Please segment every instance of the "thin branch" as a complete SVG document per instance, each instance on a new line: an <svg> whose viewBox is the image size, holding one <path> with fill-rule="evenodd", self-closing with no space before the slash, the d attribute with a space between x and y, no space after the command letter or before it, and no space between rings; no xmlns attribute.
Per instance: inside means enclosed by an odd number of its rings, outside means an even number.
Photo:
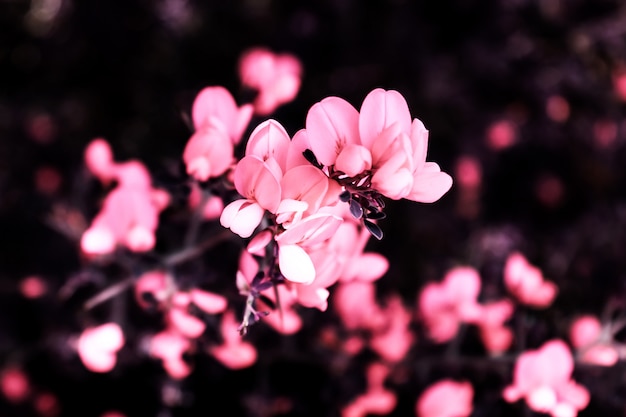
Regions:
<svg viewBox="0 0 626 417"><path fill-rule="evenodd" d="M184 249L178 252L176 252L166 257L163 262L165 266L173 266L194 258L200 255L205 251L222 242L232 237L233 233L229 229L224 229L221 233L212 236L206 240L195 246Z"/></svg>
<svg viewBox="0 0 626 417"><path fill-rule="evenodd" d="M122 292L132 285L135 280L133 276L114 284L108 287L86 301L83 306L83 310L89 310L102 303L114 297Z"/></svg>

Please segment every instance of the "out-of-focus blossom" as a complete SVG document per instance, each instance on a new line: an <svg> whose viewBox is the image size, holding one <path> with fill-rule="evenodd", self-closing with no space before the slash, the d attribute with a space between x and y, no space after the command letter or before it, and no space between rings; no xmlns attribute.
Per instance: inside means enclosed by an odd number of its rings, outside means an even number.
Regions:
<svg viewBox="0 0 626 417"><path fill-rule="evenodd" d="M0 390L5 398L12 403L18 403L23 401L31 394L31 385L27 376L22 369L13 366L4 369L0 373Z"/></svg>
<svg viewBox="0 0 626 417"><path fill-rule="evenodd" d="M595 121L593 127L593 141L597 148L604 149L608 149L617 142L618 134L618 126L616 122L612 120L603 119Z"/></svg>
<svg viewBox="0 0 626 417"><path fill-rule="evenodd" d="M505 322L510 319L514 311L514 307L512 302L508 300L500 300L502 301L491 302L483 305L480 317L476 323L479 329L481 339L487 351L493 355L498 355L503 353L509 349L513 341L513 332L508 328L504 326Z"/></svg>
<svg viewBox="0 0 626 417"><path fill-rule="evenodd" d="M368 368L366 377L367 379L367 391L363 394L359 396L342 410L342 417L365 417L370 414L379 415L386 415L392 412L396 406L397 400L396 394L384 387L384 381L390 371L387 366L381 363L373 363Z"/></svg>
<svg viewBox="0 0 626 417"><path fill-rule="evenodd" d="M20 282L19 287L21 294L25 297L31 299L36 299L42 297L47 291L47 286L45 281L41 277L33 275L26 277Z"/></svg>
<svg viewBox="0 0 626 417"><path fill-rule="evenodd" d="M39 392L35 398L33 404L35 409L41 417L56 417L60 414L61 410L59 401L57 397L53 394L49 392Z"/></svg>
<svg viewBox="0 0 626 417"><path fill-rule="evenodd" d="M257 352L254 346L248 342L242 340L239 331L239 324L236 320L233 311L227 310L224 314L222 319L221 332L224 342L223 344L209 348L209 352L226 367L235 370L249 367L255 363L257 358Z"/></svg>
<svg viewBox="0 0 626 417"><path fill-rule="evenodd" d="M168 280L171 280L163 270L154 270L143 273L135 282L134 288L135 298L137 302L142 308L147 309L151 307L157 307L152 305L151 300L159 304L165 301L170 294L170 291L168 287Z"/></svg>
<svg viewBox="0 0 626 417"><path fill-rule="evenodd" d="M516 125L512 122L508 120L500 120L492 123L488 128L486 134L486 140L487 144L492 150L499 151L511 147L517 140L517 136L518 134Z"/></svg>
<svg viewBox="0 0 626 417"><path fill-rule="evenodd" d="M339 283L334 289L332 297L333 306L342 321L343 325L349 330L355 330L359 329L370 330L373 328L379 328L383 325L384 321L383 315L380 308L376 302L375 285L371 282L354 281L347 283Z"/></svg>
<svg viewBox="0 0 626 417"><path fill-rule="evenodd" d="M183 158L189 175L199 181L204 181L222 174L235 162L233 154L235 145L239 143L242 135L252 116L252 109L249 105L238 107L233 97L224 87L218 86L205 87L199 92L194 101L192 108L192 118L195 130L184 149Z"/></svg>
<svg viewBox="0 0 626 417"><path fill-rule="evenodd" d="M449 379L445 379L435 383L428 387L419 397L416 404L416 413L417 417L467 417L472 413L473 409L472 405L474 392L472 385L468 382L457 382Z"/></svg>
<svg viewBox="0 0 626 417"><path fill-rule="evenodd" d="M83 234L80 242L83 253L91 256L112 253L119 244L135 252L144 252L152 249L155 244L155 233L158 226L158 218L160 213L169 203L169 195L164 191L152 187L150 175L145 166L138 161L130 161L122 163L114 162L111 150L107 142L102 139L96 139L90 143L85 151L85 162L90 172L106 184L114 180L118 184L107 196L99 213L93 220L91 225Z"/></svg>
<svg viewBox="0 0 626 417"><path fill-rule="evenodd" d="M211 195L204 202L204 206L202 210L202 217L206 220L214 220L219 218L224 208L224 203L222 199L215 195ZM188 199L188 203L190 208L195 210L203 201L202 191L197 183L192 183L190 193Z"/></svg>
<svg viewBox="0 0 626 417"><path fill-rule="evenodd" d="M254 112L259 115L267 115L275 111L277 107L293 100L299 91L302 73L302 67L300 61L294 56L290 54L276 54L264 48L253 48L243 53L240 59L238 68L242 85L252 88L258 92L254 102Z"/></svg>
<svg viewBox="0 0 626 417"><path fill-rule="evenodd" d="M117 352L124 346L124 335L119 325L115 323L107 323L102 325L85 329L81 334L77 342L77 351L81 360L87 369L93 372L98 372L102 373L111 371L115 367L117 360Z"/></svg>
<svg viewBox="0 0 626 417"><path fill-rule="evenodd" d="M406 355L416 340L410 329L411 315L404 306L400 297L396 295L388 300L386 306L382 310L386 323L383 328L374 332L370 341L370 347L389 363L395 363L401 361Z"/></svg>
<svg viewBox="0 0 626 417"><path fill-rule="evenodd" d="M475 323L480 317L482 310L477 301L481 286L480 276L476 270L470 267L456 267L447 272L441 283L430 283L426 285L419 295L418 304L418 315L425 325L429 335L435 342L442 343L450 340L456 335L461 323Z"/></svg>
<svg viewBox="0 0 626 417"><path fill-rule="evenodd" d="M574 367L574 362L571 352L565 343L560 340L551 340L538 349L527 351L519 356L515 365L513 383L503 391L503 396L506 401L513 402L523 398L531 409L538 412L547 413L554 417L575 417L579 411L585 408L589 401L589 393L584 387L574 382L571 378Z"/></svg>
<svg viewBox="0 0 626 417"><path fill-rule="evenodd" d="M570 115L570 106L568 101L563 97L559 95L553 95L547 98L546 105L546 113L550 119L556 122L561 123L567 121Z"/></svg>
<svg viewBox="0 0 626 417"><path fill-rule="evenodd" d="M626 70L620 69L614 72L613 79L613 86L617 97L622 101L626 101Z"/></svg>
<svg viewBox="0 0 626 417"><path fill-rule="evenodd" d="M577 357L580 361L591 364L605 366L613 366L620 358L620 352L614 345L611 334L610 328L604 328L598 319L594 316L586 315L575 320L570 329L570 339L573 346L576 350Z"/></svg>
<svg viewBox="0 0 626 417"><path fill-rule="evenodd" d="M43 166L36 169L34 173L34 177L35 187L37 191L45 195L51 196L57 193L62 185L63 179L60 173L56 168L48 166Z"/></svg>
<svg viewBox="0 0 626 417"><path fill-rule="evenodd" d="M539 308L544 308L549 306L557 295L558 289L554 283L544 280L543 274L538 268L530 264L524 256L518 252L514 252L509 255L506 261L504 269L504 281L507 288L517 299L520 303Z"/></svg>
<svg viewBox="0 0 626 417"><path fill-rule="evenodd" d="M182 379L188 376L192 369L182 356L191 349L191 341L179 333L171 329L166 329L151 337L149 344L149 355L162 360L163 367L170 376L175 379Z"/></svg>

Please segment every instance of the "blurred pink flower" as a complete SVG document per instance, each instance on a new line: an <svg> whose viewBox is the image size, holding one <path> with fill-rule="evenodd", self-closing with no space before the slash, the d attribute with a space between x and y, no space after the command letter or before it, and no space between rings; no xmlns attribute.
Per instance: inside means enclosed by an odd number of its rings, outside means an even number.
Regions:
<svg viewBox="0 0 626 417"><path fill-rule="evenodd" d="M507 289L517 298L520 303L539 308L544 308L549 306L557 295L558 289L554 283L544 280L542 272L536 267L530 264L522 254L518 252L514 252L508 256L504 269L504 279Z"/></svg>
<svg viewBox="0 0 626 417"><path fill-rule="evenodd" d="M356 281L345 283L339 283L334 289L332 296L333 306L344 326L349 330L355 330L359 329L368 330L380 328L384 325L384 316L376 301L375 285L371 282Z"/></svg>
<svg viewBox="0 0 626 417"><path fill-rule="evenodd" d="M384 381L390 371L387 366L381 363L373 363L368 366L366 377L367 381L367 391L355 399L342 410L342 417L365 417L371 414L378 415L386 415L392 412L396 406L397 402L397 395L384 387Z"/></svg>
<svg viewBox="0 0 626 417"><path fill-rule="evenodd" d="M457 267L448 271L441 283L430 283L426 285L419 295L418 304L418 313L425 326L430 337L437 343L444 343L455 337L461 323L475 323L480 317L482 310L477 301L481 286L480 276L476 270L470 267Z"/></svg>
<svg viewBox="0 0 626 417"><path fill-rule="evenodd" d="M513 341L513 332L508 328L504 326L505 322L510 319L514 311L514 306L512 302L508 300L500 300L502 301L491 302L484 305L482 307L480 316L476 323L479 329L481 339L486 349L490 354L495 355L501 354L508 350Z"/></svg>
<svg viewBox="0 0 626 417"><path fill-rule="evenodd" d="M0 390L5 398L12 403L18 403L23 401L31 394L31 385L27 376L23 370L17 367L11 366L0 371Z"/></svg>
<svg viewBox="0 0 626 417"><path fill-rule="evenodd" d="M275 111L278 106L291 101L295 98L300 87L302 70L301 64L295 56L288 54L276 54L264 48L253 48L243 53L240 59L238 69L242 84L258 91L254 104L255 113L259 115L267 115Z"/></svg>
<svg viewBox="0 0 626 417"><path fill-rule="evenodd" d="M33 275L23 278L19 285L20 291L23 296L30 299L34 299L42 297L47 291L47 284L41 277Z"/></svg>
<svg viewBox="0 0 626 417"><path fill-rule="evenodd" d="M511 147L517 140L517 127L513 122L506 120L499 120L492 123L487 129L486 136L487 145L493 150L498 151Z"/></svg>
<svg viewBox="0 0 626 417"><path fill-rule="evenodd" d="M604 329L599 320L595 316L588 315L577 318L570 328L570 339L574 348L576 349L578 359L585 363L603 366L613 366L620 358L620 353L614 344L609 329Z"/></svg>
<svg viewBox="0 0 626 417"><path fill-rule="evenodd" d="M149 355L155 358L161 359L164 368L169 375L175 379L182 379L188 376L191 371L191 367L187 364L183 358L183 354L189 351L192 343L186 337L174 330L170 329L165 329L151 337L149 344Z"/></svg>
<svg viewBox="0 0 626 417"><path fill-rule="evenodd" d="M192 106L192 120L196 131L201 129L210 125L224 132L231 140L232 144L239 144L244 131L248 125L252 116L252 107L245 105L239 108L234 99L228 90L220 86L209 86L201 90L197 95Z"/></svg>
<svg viewBox="0 0 626 417"><path fill-rule="evenodd" d="M81 360L87 369L93 372L98 372L102 373L111 371L116 364L117 360L116 354L121 349L125 342L123 333L119 325L115 323L107 323L102 325L85 329L81 334L77 342L77 351Z"/></svg>
<svg viewBox="0 0 626 417"><path fill-rule="evenodd" d="M435 383L428 387L419 397L416 404L416 415L419 417L468 417L473 411L472 403L474 393L472 385L468 382L457 382L449 379L445 379Z"/></svg>
<svg viewBox="0 0 626 417"><path fill-rule="evenodd" d="M527 351L519 356L515 365L513 380L513 384L505 388L502 395L507 402L514 402L523 398L532 410L550 414L554 417L575 417L578 412L586 407L589 401L589 393L584 387L575 383L571 378L574 367L574 362L571 352L565 343L560 340L551 340L538 349Z"/></svg>
<svg viewBox="0 0 626 417"><path fill-rule="evenodd" d="M223 315L221 327L221 332L224 341L223 344L209 348L209 353L211 354L226 367L234 370L250 367L256 362L257 356L257 351L253 345L243 340L239 332L239 323L237 322L233 311L227 310Z"/></svg>
<svg viewBox="0 0 626 417"><path fill-rule="evenodd" d="M96 139L89 144L85 153L85 162L88 168L105 184L113 180L117 181L117 186L107 195L100 211L93 220L91 225L82 235L80 245L84 254L91 256L112 253L119 244L135 252L143 252L151 250L155 244L155 232L158 226L159 214L169 203L169 193L152 187L150 175L146 167L138 161L130 161L122 163L114 163L109 145L102 139Z"/></svg>
<svg viewBox="0 0 626 417"><path fill-rule="evenodd" d="M199 181L206 181L210 178L220 176L235 162L233 154L235 145L239 143L242 135L249 122L252 115L252 108L248 105L238 107L233 97L224 87L218 86L205 87L199 92L194 101L192 108L192 118L195 130L184 149L183 158L189 175Z"/></svg>
<svg viewBox="0 0 626 417"><path fill-rule="evenodd" d="M388 299L387 304L382 310L386 323L380 330L374 332L370 341L370 347L376 352L386 361L390 363L396 363L402 361L416 340L410 328L411 320L411 313L405 308L399 295L394 295Z"/></svg>

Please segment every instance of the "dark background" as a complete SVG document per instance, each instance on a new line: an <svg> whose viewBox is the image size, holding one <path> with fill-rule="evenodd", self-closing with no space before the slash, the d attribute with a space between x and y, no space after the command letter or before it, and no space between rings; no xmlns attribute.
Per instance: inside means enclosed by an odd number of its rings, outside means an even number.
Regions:
<svg viewBox="0 0 626 417"><path fill-rule="evenodd" d="M281 106L273 116L292 134L303 127L308 107L329 95L342 96L358 108L368 92L377 87L401 91L414 115L430 130L429 158L455 177L455 162L465 154L479 159L484 176L475 214L465 215L457 185L437 203L390 202L385 220L381 224L386 238L369 246L390 259L390 272L377 283L380 296L399 292L410 307L423 283L440 278L448 267L466 263L480 269L487 297L503 296L501 269L507 253L519 249L561 288L553 307L530 315L525 348L534 348L551 338L565 338L571 318L580 313L601 314L608 301L624 302L626 263L625 99L615 92L614 77L626 62L626 6L619 0L504 0L376 1L180 0L140 1L0 0L0 367L16 363L25 368L38 390L58 396L60 416L95 416L114 408L130 416L205 415L249 415L336 416L348 401L364 390L363 369L373 356L372 352L348 360L343 373L330 366L338 359L318 345L320 328L334 320L332 312L302 311L306 327L295 337L278 336L260 324L249 336L259 348L259 362L249 370L230 372L206 355L195 357L196 373L181 383L168 382L159 366L138 353L139 335L158 327L158 317L145 318L131 302L125 304L129 340L113 373L100 375L87 372L65 341L88 324L110 317L119 302L85 316L78 306L120 273L91 266L78 256L76 242L60 231L56 207L72 208L87 223L93 216L103 192L82 168L82 153L89 140L102 136L111 143L117 160L139 159L149 166L157 184L180 192L180 155L191 132L184 121L196 93L206 85L225 85L240 102L245 96L236 74L237 57L249 47L260 46L297 55L305 70L297 101ZM485 361L475 334L469 334L461 348L464 360L436 359L441 349L428 343L416 325L419 340L406 363L408 377L392 386L400 398L393 416L412 415L416 397L430 383L445 376L469 379L476 388L474 416L530 415L522 404L505 404L499 392L511 379L512 361ZM624 367L620 364L608 369L579 366L575 377L591 391L593 401L581 416L624 415ZM518 127L515 145L498 151L486 145L488 127L502 119ZM44 277L50 288L46 296L33 302L20 296L16 287L23 277L35 274ZM557 94L569 103L569 117L559 123L546 115L547 98ZM47 192L36 186L39 169L49 167L60 174L60 183ZM548 177L561 186L561 197L546 200L538 190ZM32 404L1 404L4 415L34 415ZM615 129L612 143L602 147L593 140L599 125ZM160 242L180 238L175 219L159 233ZM266 411L277 397L293 404L290 412ZM183 397L175 402L162 393L170 386ZM234 261L233 248L227 247L217 260ZM64 298L58 295L71 281L77 291ZM232 272L234 264L218 265L209 259L204 263Z"/></svg>

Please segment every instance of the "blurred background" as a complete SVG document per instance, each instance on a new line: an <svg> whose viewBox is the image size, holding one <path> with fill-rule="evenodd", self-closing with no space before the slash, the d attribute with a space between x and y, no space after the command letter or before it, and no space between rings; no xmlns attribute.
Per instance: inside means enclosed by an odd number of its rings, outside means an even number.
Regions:
<svg viewBox="0 0 626 417"><path fill-rule="evenodd" d="M117 160L140 159L150 168L157 184L176 190L181 155L191 132L186 122L195 93L207 85L223 85L240 101L246 98L237 76L237 59L248 48L260 46L299 57L305 70L297 99L271 114L292 134L303 127L308 108L331 94L346 99L358 108L368 92L377 87L401 91L414 115L430 130L429 160L435 161L456 180L452 190L435 204L390 201L382 227L386 236L368 247L388 257L391 269L377 284L380 297L398 292L410 307L423 283L440 279L449 267L464 264L480 269L486 296L502 294L502 267L507 254L518 249L560 288L555 305L532 316L525 347L534 349L550 338L565 338L572 316L585 313L601 315L609 302L623 307L626 285L626 4L620 0L331 0L309 1L251 0L137 0L89 1L67 0L0 0L0 368L19 362L39 394L36 400L16 405L0 398L2 415L97 416L114 409L128 416L243 415L338 416L342 407L364 388L363 370L369 356L356 357L339 377L333 372L332 357L317 345L321 326L332 321L332 312L304 311L305 327L295 336L281 336L259 326L249 335L259 348L259 361L252 368L232 373L209 358L194 358L198 370L182 383L167 380L158 364L134 357L132 343L120 355L120 363L112 373L101 375L86 371L66 341L87 323L78 306L104 286L108 278L85 284L80 278L86 267L72 234L95 214L102 190L85 175L81 153L92 138L102 137L111 143ZM392 416L414 415L415 398L431 381L445 374L468 379L475 385L474 416L527 416L524 406L504 403L499 392L511 379L512 363L490 366L470 361L455 365L436 361L427 370L410 368L395 388L400 400ZM577 379L591 391L591 403L581 416L626 415L624 365L603 369L577 368ZM45 292L36 299L26 297L21 286L28 276L43 277ZM415 368L420 357L441 352L418 335ZM471 333L460 350L470 355L485 356ZM130 329L154 328L158 320L134 319ZM219 261L234 262L237 254L225 255ZM128 316L142 314L127 306ZM166 228L160 238L177 233ZM235 264L223 266L233 273Z"/></svg>

